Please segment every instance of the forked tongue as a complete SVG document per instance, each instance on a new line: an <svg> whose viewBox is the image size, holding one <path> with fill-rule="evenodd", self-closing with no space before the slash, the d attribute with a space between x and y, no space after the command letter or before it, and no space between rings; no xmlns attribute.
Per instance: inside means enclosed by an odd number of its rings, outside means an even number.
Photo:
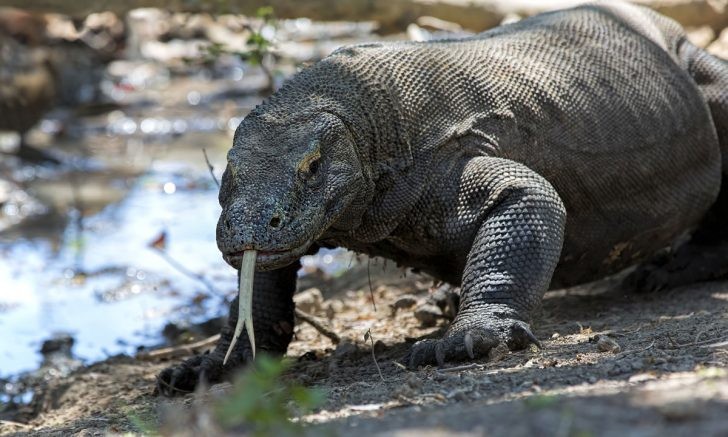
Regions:
<svg viewBox="0 0 728 437"><path fill-rule="evenodd" d="M255 250L245 250L243 254L240 271L239 290L239 302L238 315L234 335L226 354L223 363L225 365L241 334L244 326L245 327L252 347L253 358L255 358L255 352L256 350L252 316L252 304L253 284L257 251Z"/></svg>

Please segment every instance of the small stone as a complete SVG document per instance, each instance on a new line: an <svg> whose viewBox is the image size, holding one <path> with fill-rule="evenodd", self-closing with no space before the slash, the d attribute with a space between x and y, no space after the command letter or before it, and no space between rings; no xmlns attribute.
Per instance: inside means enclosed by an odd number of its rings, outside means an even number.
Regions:
<svg viewBox="0 0 728 437"><path fill-rule="evenodd" d="M413 307L417 302L417 298L410 294L405 294L397 299L391 306L393 316L399 310Z"/></svg>
<svg viewBox="0 0 728 437"><path fill-rule="evenodd" d="M695 45L699 47L704 48L708 46L711 42L715 40L716 36L715 31L709 26L705 25L700 27L686 29L687 37L690 42Z"/></svg>
<svg viewBox="0 0 728 437"><path fill-rule="evenodd" d="M609 337L604 335L600 335L596 340L596 344L597 348L600 352L610 352L617 353L621 351L621 347L617 342Z"/></svg>
<svg viewBox="0 0 728 437"><path fill-rule="evenodd" d="M373 346L374 352L376 354L380 354L386 351L386 345L383 341L379 340L376 340Z"/></svg>
<svg viewBox="0 0 728 437"><path fill-rule="evenodd" d="M321 311L323 307L323 297L321 291L316 288L310 288L294 295L293 299L297 308L304 312L311 314L315 314Z"/></svg>
<svg viewBox="0 0 728 437"><path fill-rule="evenodd" d="M498 345L491 349L488 353L488 360L491 362L496 362L502 360L509 352L509 348L504 342L500 342Z"/></svg>
<svg viewBox="0 0 728 437"><path fill-rule="evenodd" d="M324 310L326 317L330 320L334 319L335 315L344 311L344 303L337 299L332 300L324 302Z"/></svg>
<svg viewBox="0 0 728 437"><path fill-rule="evenodd" d="M443 318L442 312L437 306L429 304L423 304L414 311L414 315L417 320L421 323L423 327L431 327L436 325L438 320Z"/></svg>
<svg viewBox="0 0 728 437"><path fill-rule="evenodd" d="M697 419L701 416L701 410L705 407L704 402L700 402L683 400L677 400L675 401L666 403L657 407L658 410L668 421L679 422Z"/></svg>
<svg viewBox="0 0 728 437"><path fill-rule="evenodd" d="M407 385L413 389L418 389L422 388L423 384L423 382L415 373L411 373L407 376L406 381L405 381Z"/></svg>
<svg viewBox="0 0 728 437"><path fill-rule="evenodd" d="M716 56L724 59L728 59L728 27L727 29L723 29L718 38L714 41L706 48L707 52Z"/></svg>
<svg viewBox="0 0 728 437"><path fill-rule="evenodd" d="M357 351L357 346L349 341L342 341L336 348L333 354L334 357L341 358L346 356L352 354Z"/></svg>

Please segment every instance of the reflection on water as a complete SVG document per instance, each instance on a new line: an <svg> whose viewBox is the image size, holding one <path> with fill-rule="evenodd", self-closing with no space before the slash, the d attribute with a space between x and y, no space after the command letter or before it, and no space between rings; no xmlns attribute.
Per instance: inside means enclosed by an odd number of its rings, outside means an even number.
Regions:
<svg viewBox="0 0 728 437"><path fill-rule="evenodd" d="M56 110L46 116L29 135L29 143L43 147L64 162L60 167L21 165L4 157L0 162L0 378L38 367L41 343L56 334L69 334L75 338L74 353L86 362L119 353L133 353L137 346L159 344L162 327L168 322L191 323L227 312L224 302L236 292L235 272L220 257L215 242L215 226L219 212L216 186L209 173L201 150L206 149L219 179L235 127L261 99L259 93L268 80L261 69L248 65L235 56L221 56L213 66L145 57L118 58L106 65L98 90L105 98L88 105ZM296 71L298 62L311 62L343 44L375 39L373 23L313 23L304 19L280 22L280 46L275 81ZM331 274L346 268L353 257L341 251L322 250L317 256L304 259L304 271L319 269ZM150 34L148 43L170 53L178 44L196 45L198 40L169 40ZM164 255L149 245L164 235ZM71 68L68 78L85 77ZM217 21L206 27L212 29L227 24ZM7 148L0 136L0 152Z"/></svg>
<svg viewBox="0 0 728 437"><path fill-rule="evenodd" d="M56 333L69 333L75 338L74 354L87 362L120 353L133 353L138 346L160 343L162 327L168 322L193 323L226 313L225 298L230 298L236 291L235 271L222 260L215 243L215 226L220 211L216 187L205 164L201 144L209 145L208 153L219 177L229 137L224 130L191 136L201 143L191 142L189 136L170 141L163 146L145 146L144 155L155 157L146 171L134 175L127 166L115 170L99 164L99 170L87 172L69 172L58 178L31 182L31 192L53 203L56 211L66 210L66 214L42 216L0 236L0 354L0 377L36 368L42 357L38 352L43 341ZM316 256L305 259L304 266L317 266L331 274L346 268L351 258L338 251L323 251ZM211 293L205 283L186 275L166 258L208 281L217 293ZM163 233L165 237L165 257L149 245Z"/></svg>
<svg viewBox="0 0 728 437"><path fill-rule="evenodd" d="M221 295L199 301L196 307L189 304L198 293L208 292L200 283L183 275L164 260L148 243L164 230L167 235L166 250L169 256L196 273L203 273L220 290L231 294L235 289L234 271L223 262L216 248L214 229L219 212L214 185L205 171L160 163L135 181L124 198L83 220L83 230L79 231L73 224L73 212L58 247L51 239L21 238L0 244L0 284L0 300L5 310L0 319L0 349L1 373L5 375L31 368L39 362L38 350L42 341L54 332L69 332L76 338L75 352L81 359L98 359L110 354L133 352L135 346L158 338L162 326L169 320L189 320L219 310Z"/></svg>

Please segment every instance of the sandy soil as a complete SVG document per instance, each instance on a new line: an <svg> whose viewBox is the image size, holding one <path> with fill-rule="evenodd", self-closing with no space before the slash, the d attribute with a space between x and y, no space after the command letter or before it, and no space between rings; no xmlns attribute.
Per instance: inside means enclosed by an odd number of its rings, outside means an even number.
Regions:
<svg viewBox="0 0 728 437"><path fill-rule="evenodd" d="M545 348L496 353L475 365L407 371L397 364L415 338L440 334L448 322L442 317L434 327L423 328L412 311L427 300L433 282L425 277L393 271L374 273L374 311L365 274L358 268L336 280L314 281L327 297L321 301L309 298L302 306L325 322L345 340L336 346L308 324L299 324L288 355L315 359L300 360L287 375L307 385L326 388L329 396L321 409L301 418L312 435L327 430L333 434L374 435L460 435L657 436L674 435L727 436L728 428L728 281L701 284L650 295L624 294L617 279L570 289L550 291L545 297L542 311L533 324ZM84 368L68 377L50 382L39 391L24 424L0 423L0 434L93 435L139 431L139 422L157 420L160 409L170 401L152 396L155 374L169 362L147 362L128 357L119 357ZM392 306L405 295L414 296L415 306L393 312ZM372 356L371 343L363 341L366 330L371 330L381 378ZM190 406L193 395L171 401L174 405ZM191 432L188 426L170 432ZM225 392L226 383L212 389Z"/></svg>

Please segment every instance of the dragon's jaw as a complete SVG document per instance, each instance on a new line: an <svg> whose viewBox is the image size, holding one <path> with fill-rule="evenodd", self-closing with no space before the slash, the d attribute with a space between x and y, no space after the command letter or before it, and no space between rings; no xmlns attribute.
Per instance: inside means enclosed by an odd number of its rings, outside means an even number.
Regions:
<svg viewBox="0 0 728 437"><path fill-rule="evenodd" d="M238 316L233 338L226 353L223 363L225 365L242 332L243 327L246 328L252 349L254 359L256 350L252 314L252 305L253 283L255 270L257 250L246 250L243 254L240 270L239 293L239 301Z"/></svg>

